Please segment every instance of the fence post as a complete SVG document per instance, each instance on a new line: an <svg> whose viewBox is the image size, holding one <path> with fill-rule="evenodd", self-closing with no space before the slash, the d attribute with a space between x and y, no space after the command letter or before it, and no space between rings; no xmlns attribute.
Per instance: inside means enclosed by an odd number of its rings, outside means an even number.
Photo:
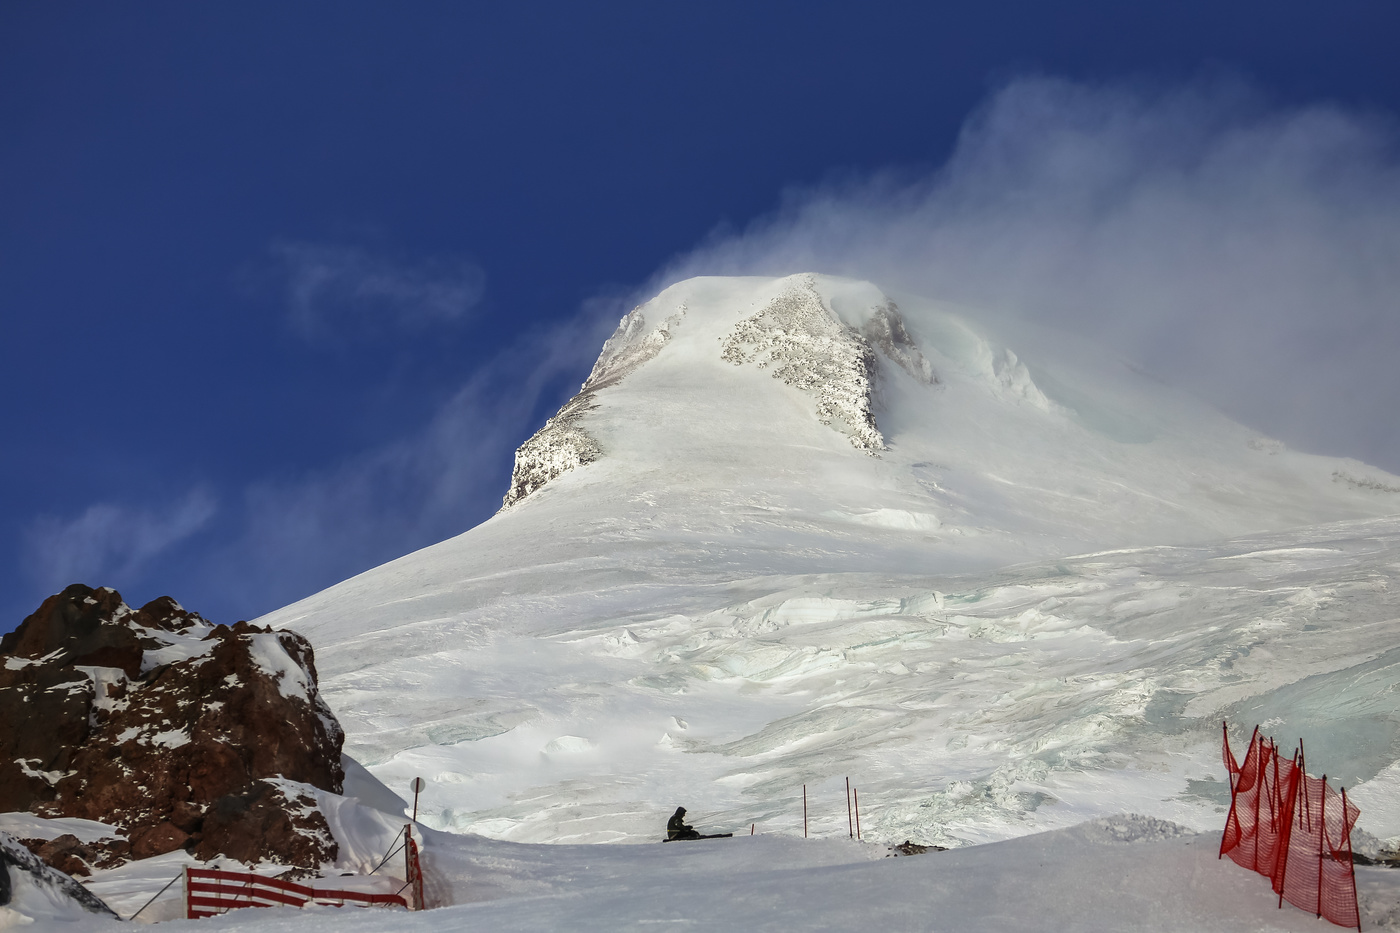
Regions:
<svg viewBox="0 0 1400 933"><path fill-rule="evenodd" d="M807 793L805 782L803 788L803 805L804 827L804 838L808 838L808 816Z"/></svg>
<svg viewBox="0 0 1400 933"><path fill-rule="evenodd" d="M854 839L854 825L852 817L851 796L851 790L848 776L845 780L846 786L846 800L848 807L848 834L850 838Z"/></svg>
<svg viewBox="0 0 1400 933"><path fill-rule="evenodd" d="M1254 768L1254 786L1256 790L1254 794L1254 863L1251 867L1255 871L1259 871L1259 799L1264 796L1264 776L1267 772L1268 764L1263 762L1264 754L1264 739L1259 737L1259 762Z"/></svg>
<svg viewBox="0 0 1400 933"><path fill-rule="evenodd" d="M856 837L858 841L862 838L861 833L859 810L858 788L853 791L855 807L855 817Z"/></svg>
<svg viewBox="0 0 1400 933"><path fill-rule="evenodd" d="M1276 852L1275 872L1278 878L1278 908L1282 909L1286 885L1288 857L1294 823L1301 819L1303 811L1298 806L1299 788L1302 788L1306 801L1306 771L1301 768L1300 751L1295 751L1294 761L1294 774L1299 776L1295 779L1292 794L1289 803L1289 821L1287 833L1279 832L1275 842ZM1283 809L1282 796L1276 787L1275 794L1279 800L1278 808ZM1275 758L1275 786L1278 782L1277 773L1277 758ZM1279 845L1280 838L1284 844Z"/></svg>
<svg viewBox="0 0 1400 933"><path fill-rule="evenodd" d="M182 900L184 908L185 919L193 919L190 914L190 887L189 874L190 870L187 865L182 872Z"/></svg>
<svg viewBox="0 0 1400 933"><path fill-rule="evenodd" d="M1348 865L1352 881L1352 891L1354 900L1356 896L1354 858L1351 849L1350 832L1346 827L1348 808L1345 788L1341 787L1342 803L1342 826L1345 831L1344 836L1347 842ZM1361 933L1361 928L1359 908L1359 904L1356 904L1357 922L1357 931Z"/></svg>
<svg viewBox="0 0 1400 933"><path fill-rule="evenodd" d="M1322 777L1322 790L1320 796L1319 821L1318 884L1316 917L1321 919L1322 893L1324 882L1324 865L1322 860L1325 853L1326 841L1325 804L1327 788L1327 779L1325 773Z"/></svg>

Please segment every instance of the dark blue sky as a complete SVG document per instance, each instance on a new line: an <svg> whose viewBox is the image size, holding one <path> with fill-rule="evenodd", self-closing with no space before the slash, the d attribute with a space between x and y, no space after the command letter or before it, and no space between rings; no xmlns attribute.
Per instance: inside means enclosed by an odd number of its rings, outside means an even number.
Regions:
<svg viewBox="0 0 1400 933"><path fill-rule="evenodd" d="M607 3L7 3L0 6L0 518L0 632L68 582L116 586L133 603L168 594L219 622L258 615L369 567L473 526L499 507L514 448L578 386L619 303L673 257L775 209L787 188L894 167L917 174L947 160L970 113L1010 78L1041 73L1083 82L1184 83L1222 72L1242 78L1281 107L1324 101L1385 117L1400 112L1400 9L1392 3Z"/></svg>

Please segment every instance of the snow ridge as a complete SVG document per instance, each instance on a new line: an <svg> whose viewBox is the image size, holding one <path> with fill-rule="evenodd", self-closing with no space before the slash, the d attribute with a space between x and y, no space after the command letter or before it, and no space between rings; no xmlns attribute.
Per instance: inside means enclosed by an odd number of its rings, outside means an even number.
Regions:
<svg viewBox="0 0 1400 933"><path fill-rule="evenodd" d="M738 324L722 342L721 357L737 366L752 363L761 369L772 367L771 376L816 398L818 421L846 435L853 446L872 454L885 449L884 439L876 423L870 398L876 374L876 357L867 338L840 320L822 301L813 276L801 276L769 305ZM892 348L896 346L888 310L879 317L890 334ZM900 322L900 351L913 344Z"/></svg>
<svg viewBox="0 0 1400 933"><path fill-rule="evenodd" d="M655 357L672 337L671 329L680 324L686 312L684 303L677 312L668 317L660 327L647 334L645 317L640 306L634 309L622 318L614 334L606 341L589 377L582 386L582 392L591 392L620 382L624 377Z"/></svg>
<svg viewBox="0 0 1400 933"><path fill-rule="evenodd" d="M503 499L503 511L564 473L597 460L603 453L602 445L580 425L581 418L596 407L594 396L597 391L620 382L624 377L655 357L671 338L670 330L680 323L685 313L684 306L653 331L647 333L645 316L640 305L623 317L614 333L605 343L598 359L579 393L572 398L538 431L517 449L510 487Z"/></svg>

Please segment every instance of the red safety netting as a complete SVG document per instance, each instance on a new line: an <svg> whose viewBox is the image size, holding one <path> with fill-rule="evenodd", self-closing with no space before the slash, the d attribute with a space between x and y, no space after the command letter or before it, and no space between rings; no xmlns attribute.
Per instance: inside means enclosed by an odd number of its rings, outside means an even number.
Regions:
<svg viewBox="0 0 1400 933"><path fill-rule="evenodd" d="M186 918L193 919L214 916L232 909L249 907L288 906L303 907L309 904L331 906L389 906L410 907L405 899L399 895L327 889L320 889L245 872L233 872L211 869L185 868Z"/></svg>
<svg viewBox="0 0 1400 933"><path fill-rule="evenodd" d="M416 910L425 909L423 886L423 876L419 859L419 854L417 845L410 834L406 838L407 886L411 896L410 908Z"/></svg>
<svg viewBox="0 0 1400 933"><path fill-rule="evenodd" d="M1301 746L1291 759L1282 759L1273 741L1260 736L1256 727L1243 763L1236 763L1225 734L1223 756L1230 775L1232 800L1219 854L1270 878L1275 892L1288 902L1339 925L1360 929L1350 839L1359 809L1327 784L1326 779L1307 776Z"/></svg>
<svg viewBox="0 0 1400 933"><path fill-rule="evenodd" d="M406 862L406 881L396 894L376 893L318 888L245 872L233 872L216 869L186 868L184 872L185 917L192 919L214 916L238 908L280 906L302 907L312 904L327 906L397 906L415 910L425 909L423 879L417 844L413 838L411 823L402 832Z"/></svg>

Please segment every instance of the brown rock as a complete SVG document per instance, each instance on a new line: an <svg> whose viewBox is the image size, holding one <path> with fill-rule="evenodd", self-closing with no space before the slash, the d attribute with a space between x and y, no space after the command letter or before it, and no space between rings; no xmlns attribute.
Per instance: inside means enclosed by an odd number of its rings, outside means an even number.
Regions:
<svg viewBox="0 0 1400 933"><path fill-rule="evenodd" d="M204 808L200 805L188 800L177 800L172 806L170 816L170 822L186 833L191 834L199 832L202 827L204 816Z"/></svg>
<svg viewBox="0 0 1400 933"><path fill-rule="evenodd" d="M91 873L90 862L95 860L95 856L91 849L81 843L77 837L71 834L63 834L31 850L50 866L73 876L85 876Z"/></svg>
<svg viewBox="0 0 1400 933"><path fill-rule="evenodd" d="M317 692L313 649L305 639L293 632L264 629L246 622L215 626L164 596L133 612L114 590L74 585L48 600L15 631L0 640L0 675L0 722L23 722L23 728L0 730L0 809L97 820L120 827L131 841L82 852L75 848L53 849L52 857L110 861L126 856L142 858L187 846L205 856L310 866L335 857L335 842L310 797L294 800L267 779L282 779L339 793L344 777L339 758L344 734ZM107 668L90 676L77 667Z"/></svg>
<svg viewBox="0 0 1400 933"><path fill-rule="evenodd" d="M94 590L80 584L75 584L47 600L14 631L0 638L0 653L23 659L42 659L61 651L58 662L65 664L122 668L129 678L139 675L142 652L134 630L119 620L130 611L122 602L119 594L109 588Z"/></svg>
<svg viewBox="0 0 1400 933"><path fill-rule="evenodd" d="M184 847L190 838L188 834L166 820L148 829L142 830L132 836L130 847L132 857L138 859L164 854Z"/></svg>
<svg viewBox="0 0 1400 933"><path fill-rule="evenodd" d="M265 857L268 850L280 853L276 861L302 867L310 867L335 858L338 849L323 815L315 807L315 800L305 795L289 799L282 789L267 782L258 781L245 793L222 797L210 807L204 822L203 838L194 851L195 857L208 860L220 854L245 862L254 862Z"/></svg>

